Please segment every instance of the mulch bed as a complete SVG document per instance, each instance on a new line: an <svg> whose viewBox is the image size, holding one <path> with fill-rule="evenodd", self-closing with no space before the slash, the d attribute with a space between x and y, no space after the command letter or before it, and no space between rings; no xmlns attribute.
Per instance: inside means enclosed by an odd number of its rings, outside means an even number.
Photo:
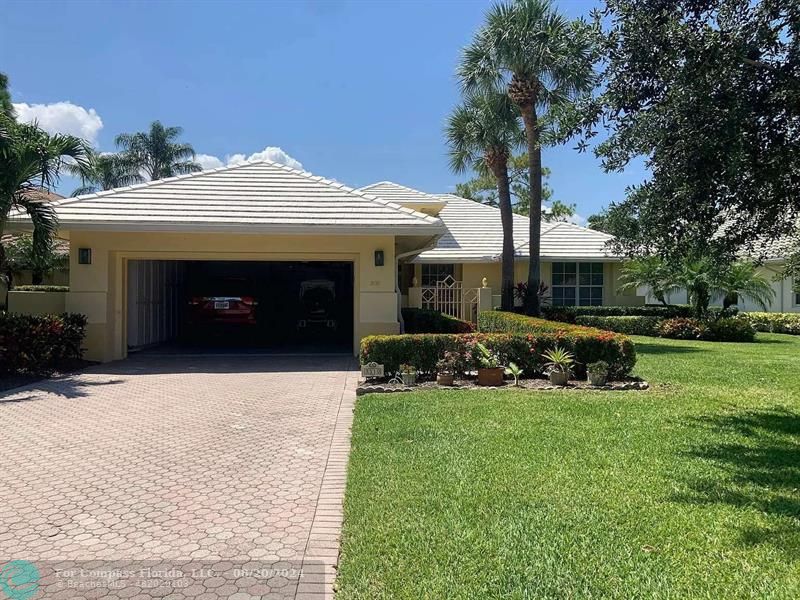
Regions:
<svg viewBox="0 0 800 600"><path fill-rule="evenodd" d="M565 390L615 391L646 390L650 387L646 381L632 378L630 379L610 382L603 386L593 386L587 381L571 381L565 386L553 386L548 379L523 379L519 381L519 386L514 386L513 381L508 381L502 386L479 386L475 380L457 380L453 386L440 386L434 381L423 381L413 386L407 386L385 382L360 382L356 390L357 396L372 393L387 393L408 392L420 390L463 390L467 389L488 390L497 390L501 389L542 391Z"/></svg>

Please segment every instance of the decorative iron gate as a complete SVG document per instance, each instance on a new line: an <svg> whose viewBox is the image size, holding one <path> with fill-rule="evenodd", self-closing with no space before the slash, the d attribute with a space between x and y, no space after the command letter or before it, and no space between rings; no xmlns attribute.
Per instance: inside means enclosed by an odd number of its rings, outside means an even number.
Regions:
<svg viewBox="0 0 800 600"><path fill-rule="evenodd" d="M421 290L422 308L431 310L435 310L456 318L473 322L477 322L477 314L479 290L475 288L463 289L463 282L455 280L452 276L448 276L444 279L437 282L435 286L423 286Z"/></svg>

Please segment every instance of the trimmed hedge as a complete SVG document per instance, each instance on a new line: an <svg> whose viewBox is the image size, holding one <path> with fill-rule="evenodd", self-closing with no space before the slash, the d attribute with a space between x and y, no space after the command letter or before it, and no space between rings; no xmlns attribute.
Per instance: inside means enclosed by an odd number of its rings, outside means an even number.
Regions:
<svg viewBox="0 0 800 600"><path fill-rule="evenodd" d="M475 332L475 328L473 324L439 312L432 310L413 308L403 308L402 313L405 326L405 332L410 334L425 333L470 333Z"/></svg>
<svg viewBox="0 0 800 600"><path fill-rule="evenodd" d="M18 285L20 286L15 286L9 291L17 291L40 292L69 292L69 286L47 285Z"/></svg>
<svg viewBox="0 0 800 600"><path fill-rule="evenodd" d="M800 335L800 313L777 313L755 312L741 313L741 315L748 320L755 329L762 332L781 333L793 335Z"/></svg>
<svg viewBox="0 0 800 600"><path fill-rule="evenodd" d="M667 318L688 318L693 316L693 310L691 306L685 305L639 305L635 306L550 306L542 308L542 314L544 318L551 320L574 323L578 317L631 317L635 316Z"/></svg>
<svg viewBox="0 0 800 600"><path fill-rule="evenodd" d="M576 316L576 322L580 325L631 335L658 336L658 328L660 324L664 319L656 316Z"/></svg>
<svg viewBox="0 0 800 600"><path fill-rule="evenodd" d="M83 352L81 345L84 339L87 320L84 315L67 313L59 315L27 315L0 313L0 374L19 373L44 373L73 361L80 360Z"/></svg>
<svg viewBox="0 0 800 600"><path fill-rule="evenodd" d="M573 353L581 371L590 363L603 360L611 365L611 374L615 377L625 376L630 373L636 363L636 355L633 341L624 335L584 326L561 323L526 316L515 313L499 311L483 311L478 318L478 329L484 333L512 333L533 336L550 345L545 350L557 344Z"/></svg>

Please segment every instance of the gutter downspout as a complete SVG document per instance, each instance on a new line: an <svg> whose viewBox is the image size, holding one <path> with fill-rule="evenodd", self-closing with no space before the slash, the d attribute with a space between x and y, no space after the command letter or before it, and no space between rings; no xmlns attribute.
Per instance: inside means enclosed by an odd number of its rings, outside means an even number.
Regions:
<svg viewBox="0 0 800 600"><path fill-rule="evenodd" d="M400 268L400 260L407 257L419 254L427 250L435 248L440 236L438 235L432 237L426 245L418 249L406 252L396 255L396 262L398 273ZM405 327L401 307L401 290L397 278L395 278L395 287L397 299L397 311L398 321L400 325L400 333L405 333Z"/></svg>

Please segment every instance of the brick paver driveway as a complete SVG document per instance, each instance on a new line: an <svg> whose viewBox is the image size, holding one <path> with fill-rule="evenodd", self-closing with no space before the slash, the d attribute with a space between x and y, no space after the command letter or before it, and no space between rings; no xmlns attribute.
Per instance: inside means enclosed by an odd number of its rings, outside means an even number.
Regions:
<svg viewBox="0 0 800 600"><path fill-rule="evenodd" d="M192 357L142 355L122 362L96 366L80 374L0 394L0 565L0 599L5 586L39 586L34 598L234 598L321 598L330 593L336 557L356 371L351 357L204 356Z"/></svg>

